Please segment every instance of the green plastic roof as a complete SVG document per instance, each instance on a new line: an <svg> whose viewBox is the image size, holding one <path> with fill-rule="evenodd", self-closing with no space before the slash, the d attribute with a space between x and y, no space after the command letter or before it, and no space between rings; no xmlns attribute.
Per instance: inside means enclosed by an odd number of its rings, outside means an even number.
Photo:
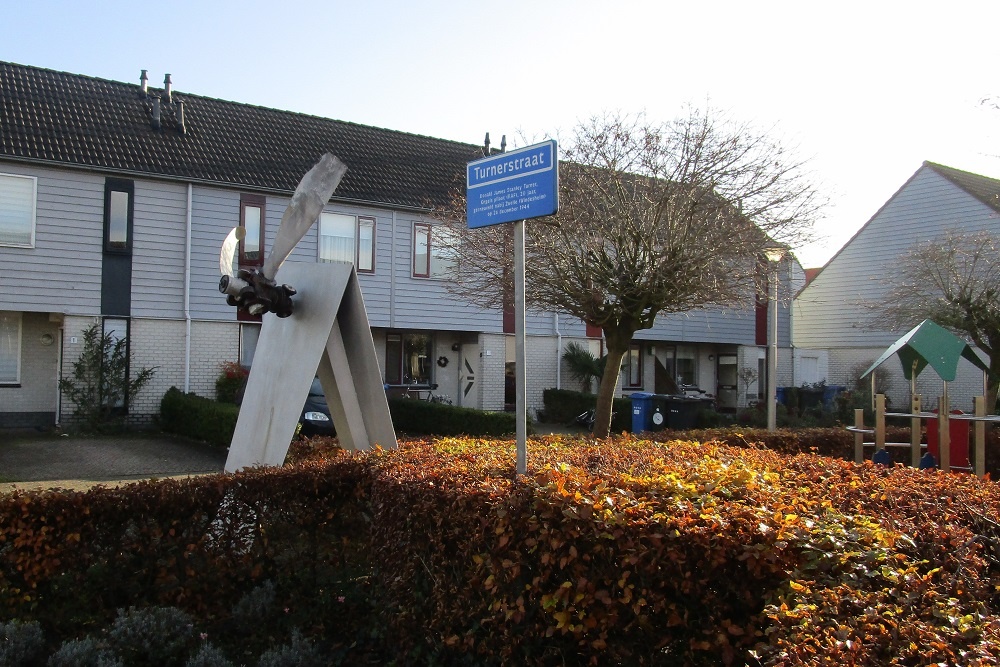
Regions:
<svg viewBox="0 0 1000 667"><path fill-rule="evenodd" d="M918 325L890 346L861 377L867 376L894 354L898 354L906 379L910 380L928 366L932 367L943 381L955 381L959 359L963 357L985 372L989 373L989 368L966 342L941 326L930 320L925 320Z"/></svg>

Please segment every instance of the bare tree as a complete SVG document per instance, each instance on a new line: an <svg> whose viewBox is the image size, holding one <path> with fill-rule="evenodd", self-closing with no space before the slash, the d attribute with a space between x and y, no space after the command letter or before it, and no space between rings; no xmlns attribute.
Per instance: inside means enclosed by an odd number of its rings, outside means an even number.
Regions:
<svg viewBox="0 0 1000 667"><path fill-rule="evenodd" d="M607 346L607 369L619 369L635 332L652 326L657 315L707 307L751 304L762 250L776 242L795 245L806 239L822 200L789 150L746 125L733 124L716 112L693 110L687 116L666 124L648 123L643 116L603 115L578 125L570 142L561 145L559 212L553 216L526 224L526 292L530 308L565 312L603 330ZM499 307L511 293L512 238L509 225L469 230L465 226L463 195L456 194L453 208L440 216L454 227L458 260L454 291L483 307ZM613 399L620 372L604 372L599 386L594 434L605 438L609 433Z"/></svg>
<svg viewBox="0 0 1000 667"><path fill-rule="evenodd" d="M991 231L966 233L951 232L932 240L914 245L894 267L895 277L892 285L882 301L870 305L878 314L879 329L890 327L907 330L927 318L970 340L987 355L991 376L988 381L987 404L991 409L995 406L1000 385L1000 258L1000 240Z"/></svg>

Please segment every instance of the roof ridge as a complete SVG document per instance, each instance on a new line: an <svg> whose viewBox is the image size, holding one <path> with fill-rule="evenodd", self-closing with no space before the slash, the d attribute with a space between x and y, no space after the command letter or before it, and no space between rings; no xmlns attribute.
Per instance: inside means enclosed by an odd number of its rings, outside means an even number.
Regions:
<svg viewBox="0 0 1000 667"><path fill-rule="evenodd" d="M996 182L1000 185L1000 178L996 178L957 168L928 160L924 160L924 165L932 168L936 170L943 170L951 172L956 172L965 175Z"/></svg>
<svg viewBox="0 0 1000 667"><path fill-rule="evenodd" d="M923 165L929 168L984 204L1000 212L1000 179L985 176L971 172L928 161L924 161Z"/></svg>

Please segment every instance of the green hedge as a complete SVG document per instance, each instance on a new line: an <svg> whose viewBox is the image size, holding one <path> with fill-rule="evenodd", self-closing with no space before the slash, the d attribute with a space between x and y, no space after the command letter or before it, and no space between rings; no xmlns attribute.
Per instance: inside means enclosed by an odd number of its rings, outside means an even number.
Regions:
<svg viewBox="0 0 1000 667"><path fill-rule="evenodd" d="M222 403L191 393L186 394L172 386L166 393L161 401L160 412L161 427L166 431L174 433L222 447L228 447L232 440L240 408L234 404Z"/></svg>
<svg viewBox="0 0 1000 667"><path fill-rule="evenodd" d="M576 391L552 388L544 390L543 395L545 421L549 423L560 423L567 424L572 422L577 416L596 407L596 395ZM616 398L613 405L614 416L612 420L611 433L631 432L631 400Z"/></svg>
<svg viewBox="0 0 1000 667"><path fill-rule="evenodd" d="M516 432L515 413L491 412L412 399L401 398L388 400L393 426L398 432L423 435L469 435L473 436L494 435L507 435Z"/></svg>
<svg viewBox="0 0 1000 667"><path fill-rule="evenodd" d="M516 432L514 413L490 412L411 399L389 399L389 405L394 428L399 432L423 435L507 435ZM185 394L173 386L162 399L160 413L163 430L224 447L228 447L231 442L240 408L234 405L222 403L193 394Z"/></svg>

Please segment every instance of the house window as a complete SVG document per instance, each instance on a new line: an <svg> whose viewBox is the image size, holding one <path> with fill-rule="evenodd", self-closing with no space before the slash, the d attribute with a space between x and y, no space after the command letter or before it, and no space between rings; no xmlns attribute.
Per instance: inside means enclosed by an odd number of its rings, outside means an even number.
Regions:
<svg viewBox="0 0 1000 667"><path fill-rule="evenodd" d="M259 195L241 194L240 201L240 226L244 228L246 232L244 239L240 242L239 255L239 265L244 266L262 266L264 259L263 244L264 240L265 202L265 197Z"/></svg>
<svg viewBox="0 0 1000 667"><path fill-rule="evenodd" d="M256 349L260 334L261 324L244 323L240 325L240 365L248 369L252 367Z"/></svg>
<svg viewBox="0 0 1000 667"><path fill-rule="evenodd" d="M433 350L433 342L430 334L406 333L389 333L386 337L386 352L385 383L392 385L430 385L432 381L431 374L431 362Z"/></svg>
<svg viewBox="0 0 1000 667"><path fill-rule="evenodd" d="M34 247L34 242L37 190L37 178L17 175L0 174L0 246Z"/></svg>
<svg viewBox="0 0 1000 667"><path fill-rule="evenodd" d="M21 313L0 311L0 385L17 385L20 381L20 376L21 318Z"/></svg>
<svg viewBox="0 0 1000 667"><path fill-rule="evenodd" d="M697 368L694 348L678 346L676 350L676 376L678 385L697 386L696 375Z"/></svg>
<svg viewBox="0 0 1000 667"><path fill-rule="evenodd" d="M129 363L130 359L129 338L129 322L127 319L113 318L105 318L103 322L103 331L104 335L109 337L112 344L112 351L117 345L121 344L125 362L124 375L125 376L113 379L125 383L130 376ZM118 409L125 409L125 396L120 396L111 407Z"/></svg>
<svg viewBox="0 0 1000 667"><path fill-rule="evenodd" d="M132 248L132 238L134 203L134 183L130 180L107 178L105 185L104 222L104 247L106 252L119 253L130 253Z"/></svg>
<svg viewBox="0 0 1000 667"><path fill-rule="evenodd" d="M321 214L319 229L319 262L353 262L359 272L373 272L375 263L375 219L371 217L354 216L325 212Z"/></svg>
<svg viewBox="0 0 1000 667"><path fill-rule="evenodd" d="M424 223L414 223L413 264L413 276L427 278L443 278L447 277L456 264L456 255L453 243L455 239L454 232L444 226L435 226Z"/></svg>
<svg viewBox="0 0 1000 667"><path fill-rule="evenodd" d="M637 343L633 343L626 354L625 363L625 387L632 389L643 387L642 376L642 354L641 345Z"/></svg>

